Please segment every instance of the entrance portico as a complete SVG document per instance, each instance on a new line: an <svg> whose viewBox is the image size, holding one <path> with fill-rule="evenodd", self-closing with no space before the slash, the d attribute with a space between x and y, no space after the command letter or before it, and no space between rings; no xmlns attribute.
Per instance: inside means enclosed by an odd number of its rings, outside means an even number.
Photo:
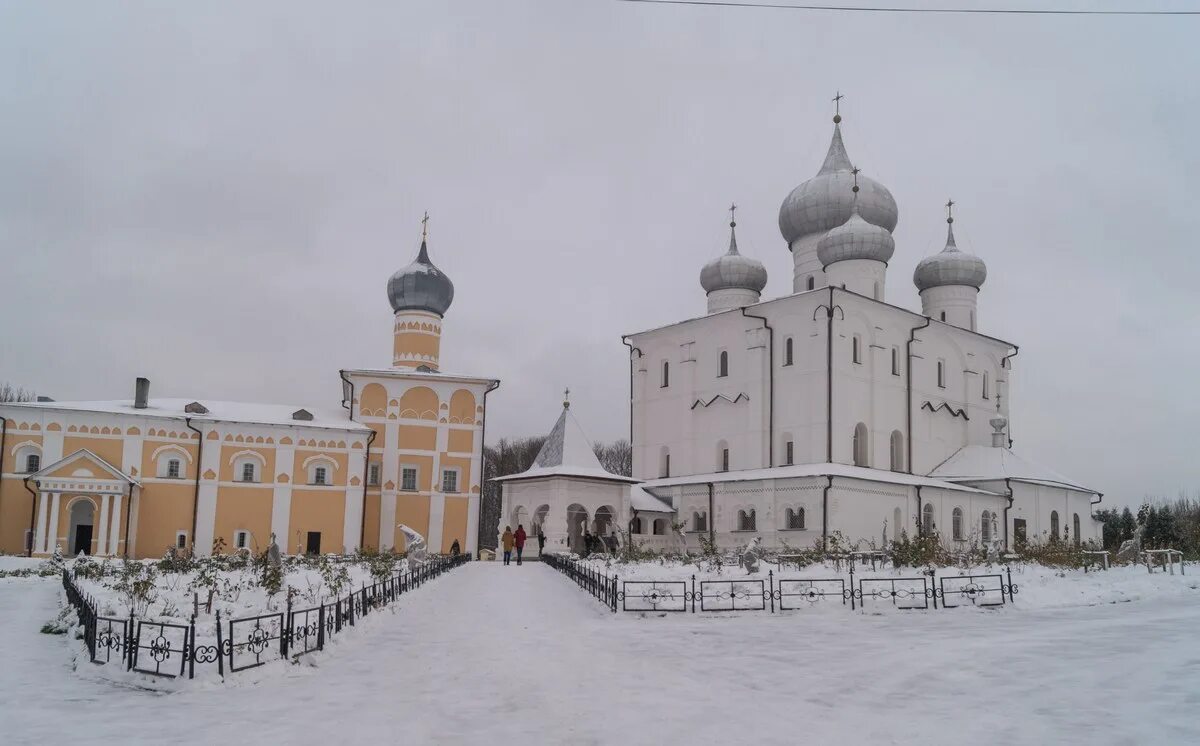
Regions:
<svg viewBox="0 0 1200 746"><path fill-rule="evenodd" d="M30 550L32 555L50 555L58 548L67 555L82 553L100 556L114 556L127 554L126 538L133 490L140 486L137 480L121 471L85 448L29 476L25 482L36 492L35 521Z"/></svg>

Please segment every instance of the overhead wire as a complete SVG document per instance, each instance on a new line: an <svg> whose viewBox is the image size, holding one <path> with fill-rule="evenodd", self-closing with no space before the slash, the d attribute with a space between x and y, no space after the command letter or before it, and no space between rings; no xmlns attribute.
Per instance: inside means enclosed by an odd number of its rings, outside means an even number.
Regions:
<svg viewBox="0 0 1200 746"><path fill-rule="evenodd" d="M927 8L886 6L854 6L752 2L735 2L731 0L617 0L621 2L667 5L770 9L807 11L852 12L868 13L945 14L978 14L1081 16L1200 16L1200 10L1056 9L982 8L938 7Z"/></svg>

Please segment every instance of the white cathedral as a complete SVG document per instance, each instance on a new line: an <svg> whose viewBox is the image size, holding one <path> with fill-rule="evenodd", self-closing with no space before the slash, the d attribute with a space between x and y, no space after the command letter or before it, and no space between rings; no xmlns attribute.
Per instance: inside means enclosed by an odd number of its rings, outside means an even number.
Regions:
<svg viewBox="0 0 1200 746"><path fill-rule="evenodd" d="M978 295L988 273L983 260L956 247L950 208L945 249L917 264L913 278L921 299L921 313L889 303L883 295L899 210L889 190L851 166L836 115L832 141L819 172L789 193L780 209L779 226L793 256L793 294L761 301L768 274L763 264L739 253L732 219L728 252L703 266L699 280L707 296L707 314L624 337L630 352L632 480L603 470L567 404L531 470L503 478L501 523L545 532L548 550L580 549L585 530L603 536L626 525L634 542L657 549L698 549L704 536L727 548L760 536L766 546L808 547L838 531L852 542L885 542L920 533L937 534L948 547L986 546L1012 550L1027 541L1100 539L1100 525L1091 512L1103 495L1012 451L1009 394L1017 345L979 332Z"/></svg>

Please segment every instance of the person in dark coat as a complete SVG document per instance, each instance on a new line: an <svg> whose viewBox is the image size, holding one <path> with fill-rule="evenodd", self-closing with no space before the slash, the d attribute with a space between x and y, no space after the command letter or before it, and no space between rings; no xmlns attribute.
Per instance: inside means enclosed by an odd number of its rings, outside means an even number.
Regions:
<svg viewBox="0 0 1200 746"><path fill-rule="evenodd" d="M461 554L461 549L459 541L455 539L452 544L450 551L450 556L457 556Z"/></svg>
<svg viewBox="0 0 1200 746"><path fill-rule="evenodd" d="M537 527L538 557L540 558L544 550L545 543L546 539L545 535L540 525Z"/></svg>
<svg viewBox="0 0 1200 746"><path fill-rule="evenodd" d="M522 525L519 523L518 528L513 537L516 551L517 566L522 565L522 554L527 535Z"/></svg>

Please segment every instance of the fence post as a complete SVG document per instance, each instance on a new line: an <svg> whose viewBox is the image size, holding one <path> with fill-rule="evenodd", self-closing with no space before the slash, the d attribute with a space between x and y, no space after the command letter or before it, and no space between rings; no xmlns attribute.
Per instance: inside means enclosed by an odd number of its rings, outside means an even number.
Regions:
<svg viewBox="0 0 1200 746"><path fill-rule="evenodd" d="M774 583L773 580L773 570L769 570L768 586L768 590L771 600L770 609L772 614L775 613Z"/></svg>
<svg viewBox="0 0 1200 746"><path fill-rule="evenodd" d="M934 610L938 610L937 597L936 570L931 568L924 573L929 576L930 590L933 600Z"/></svg>
<svg viewBox="0 0 1200 746"><path fill-rule="evenodd" d="M693 614L696 613L696 593L695 574L692 574L691 579L691 590L692 612Z"/></svg>
<svg viewBox="0 0 1200 746"><path fill-rule="evenodd" d="M352 627L355 626L354 603L353 601L354 595L352 588L348 593L347 606L347 617Z"/></svg>
<svg viewBox="0 0 1200 746"><path fill-rule="evenodd" d="M217 657L219 673L223 679L224 674L223 641L221 624L220 609L216 613L217 652Z"/></svg>
<svg viewBox="0 0 1200 746"><path fill-rule="evenodd" d="M288 656L288 640L292 631L292 601L289 594L286 605L286 611L284 617L284 628L281 632L280 639L280 650L281 658L286 660Z"/></svg>
<svg viewBox="0 0 1200 746"><path fill-rule="evenodd" d="M854 578L854 566L852 562L849 564L850 586L850 596L852 612L856 609L855 589Z"/></svg>
<svg viewBox="0 0 1200 746"><path fill-rule="evenodd" d="M1008 584L1007 586L1008 590L1009 600L1011 604L1014 600L1013 595L1013 590L1011 578L1011 567L1006 564L1006 573Z"/></svg>
<svg viewBox="0 0 1200 746"><path fill-rule="evenodd" d="M317 645L318 650L323 650L325 630L325 606L322 602L318 608L318 622Z"/></svg>
<svg viewBox="0 0 1200 746"><path fill-rule="evenodd" d="M189 679L194 679L195 647L196 649L195 620L195 615L193 614L190 619L188 636L187 653L188 659Z"/></svg>
<svg viewBox="0 0 1200 746"><path fill-rule="evenodd" d="M129 618L129 625L131 645L130 646L130 654L127 663L127 670L132 670L136 664L137 650L138 642L136 632L134 612L131 607Z"/></svg>

